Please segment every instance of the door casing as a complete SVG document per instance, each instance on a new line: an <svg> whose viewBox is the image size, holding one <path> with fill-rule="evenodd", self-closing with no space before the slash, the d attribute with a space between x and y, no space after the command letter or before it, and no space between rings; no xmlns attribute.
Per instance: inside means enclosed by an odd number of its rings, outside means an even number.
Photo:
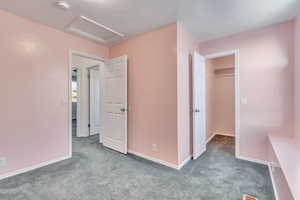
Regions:
<svg viewBox="0 0 300 200"><path fill-rule="evenodd" d="M235 57L235 157L240 159L244 159L240 156L240 110L241 104L240 85L240 68L239 53L239 49L233 49L235 50L230 50L214 53L203 56L206 58L204 59L209 59L221 57L225 56L234 55ZM193 143L193 148L195 148L194 145L194 140Z"/></svg>
<svg viewBox="0 0 300 200"><path fill-rule="evenodd" d="M80 56L82 57L100 61L103 62L106 60L102 58L97 56L92 55L82 52L71 50L69 50L69 65L68 70L69 68L68 79L68 95L67 99L68 105L68 127L69 141L68 156L71 157L72 157L72 69L74 69L73 66L72 57L75 56ZM78 82L77 85L78 98L77 99L77 120L80 120L80 82ZM62 100L62 101L66 101L64 97ZM81 130L77 128L77 131Z"/></svg>
<svg viewBox="0 0 300 200"><path fill-rule="evenodd" d="M231 50L228 50L210 54L206 55L205 56L206 59L210 59L215 58L232 55L236 56L235 57L235 157L240 159L244 159L240 157L240 111L241 103L240 84L240 54L239 49L235 49Z"/></svg>

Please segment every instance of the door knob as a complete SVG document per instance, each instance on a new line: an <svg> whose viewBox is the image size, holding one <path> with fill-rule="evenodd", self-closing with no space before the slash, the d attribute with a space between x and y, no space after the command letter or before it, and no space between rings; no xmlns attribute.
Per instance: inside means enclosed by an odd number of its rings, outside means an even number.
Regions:
<svg viewBox="0 0 300 200"><path fill-rule="evenodd" d="M122 112L126 112L128 110L125 108L121 108L120 111Z"/></svg>

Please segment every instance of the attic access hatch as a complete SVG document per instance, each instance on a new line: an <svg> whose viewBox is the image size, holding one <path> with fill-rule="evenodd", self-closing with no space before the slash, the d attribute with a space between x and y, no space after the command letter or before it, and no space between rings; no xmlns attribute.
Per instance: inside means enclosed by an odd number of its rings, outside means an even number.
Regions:
<svg viewBox="0 0 300 200"><path fill-rule="evenodd" d="M124 34L118 32L108 27L93 20L89 18L84 16L80 16L73 21L72 22L66 29L70 32L86 38L89 39L93 40L97 42L104 43L104 44L112 42L125 36L124 35Z"/></svg>

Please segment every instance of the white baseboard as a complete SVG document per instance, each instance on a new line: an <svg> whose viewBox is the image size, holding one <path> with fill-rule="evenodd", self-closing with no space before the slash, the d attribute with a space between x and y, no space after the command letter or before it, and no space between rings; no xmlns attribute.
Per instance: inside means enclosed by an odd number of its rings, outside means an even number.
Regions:
<svg viewBox="0 0 300 200"><path fill-rule="evenodd" d="M213 134L212 132L212 135L207 139L206 144L208 144L216 135L215 131Z"/></svg>
<svg viewBox="0 0 300 200"><path fill-rule="evenodd" d="M231 137L235 137L235 134L233 132L229 132L215 131L214 134L217 135L227 136Z"/></svg>
<svg viewBox="0 0 300 200"><path fill-rule="evenodd" d="M184 166L191 160L192 156L191 155L187 157L177 168L179 170Z"/></svg>
<svg viewBox="0 0 300 200"><path fill-rule="evenodd" d="M269 172L271 179L273 189L275 197L275 200L279 200L277 188L276 187L275 180L273 175L272 168L271 164L269 162L268 166Z"/></svg>
<svg viewBox="0 0 300 200"><path fill-rule="evenodd" d="M27 172L43 167L49 165L65 160L70 158L73 156L68 156L60 158L53 160L44 162L34 166L30 167L17 170L8 173L0 176L0 180L1 180L17 175Z"/></svg>
<svg viewBox="0 0 300 200"><path fill-rule="evenodd" d="M216 132L213 132L211 136L207 139L206 143L208 143L217 135L219 135L231 137L235 137L234 133L228 133L230 132L226 133L218 131L214 131Z"/></svg>
<svg viewBox="0 0 300 200"><path fill-rule="evenodd" d="M269 163L266 161L261 160L257 159L254 159L242 156L236 156L237 158L243 160L256 163L268 166Z"/></svg>
<svg viewBox="0 0 300 200"><path fill-rule="evenodd" d="M128 152L129 153L136 155L136 156L141 157L145 159L159 164L175 169L179 169L179 166L172 163L167 162L153 157L145 155L141 153L139 153L135 151L129 149Z"/></svg>

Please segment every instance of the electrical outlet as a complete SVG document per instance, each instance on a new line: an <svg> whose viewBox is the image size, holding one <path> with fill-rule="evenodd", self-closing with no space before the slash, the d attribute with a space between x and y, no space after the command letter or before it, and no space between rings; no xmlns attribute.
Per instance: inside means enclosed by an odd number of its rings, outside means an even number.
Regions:
<svg viewBox="0 0 300 200"><path fill-rule="evenodd" d="M6 158L2 157L0 157L0 168L2 168L6 166Z"/></svg>
<svg viewBox="0 0 300 200"><path fill-rule="evenodd" d="M152 144L152 151L156 151L157 153L158 149L157 144Z"/></svg>

